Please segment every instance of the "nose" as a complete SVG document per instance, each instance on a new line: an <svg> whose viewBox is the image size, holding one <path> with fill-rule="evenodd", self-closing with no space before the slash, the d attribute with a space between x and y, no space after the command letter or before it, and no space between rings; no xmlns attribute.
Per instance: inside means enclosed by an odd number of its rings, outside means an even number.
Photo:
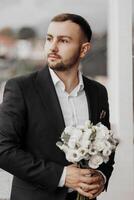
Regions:
<svg viewBox="0 0 134 200"><path fill-rule="evenodd" d="M53 52L58 52L58 47L57 40L53 40L50 47L50 51Z"/></svg>

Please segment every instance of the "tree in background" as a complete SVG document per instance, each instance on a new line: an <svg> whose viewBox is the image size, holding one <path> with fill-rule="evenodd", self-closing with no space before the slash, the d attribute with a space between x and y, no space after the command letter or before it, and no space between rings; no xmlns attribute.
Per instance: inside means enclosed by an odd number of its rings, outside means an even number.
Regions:
<svg viewBox="0 0 134 200"><path fill-rule="evenodd" d="M32 28L30 27L22 27L18 32L18 39L24 39L25 40L30 39L34 39L37 35L36 31Z"/></svg>
<svg viewBox="0 0 134 200"><path fill-rule="evenodd" d="M8 27L6 27L0 30L0 35L8 37L13 38L15 37L15 33L12 28Z"/></svg>

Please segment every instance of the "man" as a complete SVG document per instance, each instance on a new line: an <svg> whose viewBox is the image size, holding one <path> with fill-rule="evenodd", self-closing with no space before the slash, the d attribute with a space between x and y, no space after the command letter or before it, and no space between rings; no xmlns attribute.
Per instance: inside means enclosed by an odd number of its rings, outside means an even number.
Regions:
<svg viewBox="0 0 134 200"><path fill-rule="evenodd" d="M45 45L45 54L47 62L47 66L39 72L35 72L29 75L12 79L7 82L5 89L3 101L0 107L0 167L13 174L14 178L12 183L11 200L71 200L76 199L77 192L89 199L95 199L103 190L107 188L108 181L112 171L114 162L112 156L107 164L102 164L97 170L85 169L81 169L66 160L64 153L57 148L56 144L65 126L83 124L88 118L95 124L100 121L110 129L109 118L109 111L107 93L104 86L81 75L79 68L80 61L90 49L90 41L92 33L89 25L86 20L80 16L72 14L62 14L53 18L48 28Z"/></svg>

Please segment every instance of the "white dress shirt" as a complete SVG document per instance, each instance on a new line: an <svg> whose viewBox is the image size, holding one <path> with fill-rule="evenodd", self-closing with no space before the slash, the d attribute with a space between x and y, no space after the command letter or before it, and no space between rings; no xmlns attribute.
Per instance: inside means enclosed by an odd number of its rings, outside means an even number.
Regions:
<svg viewBox="0 0 134 200"><path fill-rule="evenodd" d="M86 96L84 89L84 86L81 72L79 70L79 83L73 90L69 95L65 90L65 86L64 83L60 80L56 73L51 69L49 67L51 77L55 87L60 104L63 115L64 120L65 122L65 126L72 126L83 125L85 121L89 119L89 114ZM66 166L63 171L63 173L60 180L59 185L60 186L62 187L64 185L66 172Z"/></svg>
<svg viewBox="0 0 134 200"><path fill-rule="evenodd" d="M78 72L79 78L79 82L77 86L70 92L72 93L67 93L65 90L65 86L63 82L64 81L61 81L55 72L50 68L49 67L50 74L55 87L56 91L60 104L63 115L64 120L65 122L65 126L73 126L82 125L86 122L85 121L89 119L89 113L86 95L84 89L84 85L82 75L80 71ZM63 187L65 183L66 169L66 167L65 166L58 186L61 187Z"/></svg>

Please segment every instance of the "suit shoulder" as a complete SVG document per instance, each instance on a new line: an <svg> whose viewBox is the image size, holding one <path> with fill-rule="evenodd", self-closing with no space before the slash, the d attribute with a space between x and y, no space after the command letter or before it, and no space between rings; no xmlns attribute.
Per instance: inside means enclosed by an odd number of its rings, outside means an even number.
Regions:
<svg viewBox="0 0 134 200"><path fill-rule="evenodd" d="M25 75L19 76L14 77L8 80L7 81L8 86L9 85L16 84L20 86L24 86L25 84L25 86L30 85L31 82L32 84L33 79L35 79L38 73L38 71L36 71Z"/></svg>
<svg viewBox="0 0 134 200"><path fill-rule="evenodd" d="M97 90L106 91L107 91L106 87L102 84L97 81L94 80L86 77L87 76L83 76L84 82L86 82L86 84L90 86L91 87L92 87Z"/></svg>

